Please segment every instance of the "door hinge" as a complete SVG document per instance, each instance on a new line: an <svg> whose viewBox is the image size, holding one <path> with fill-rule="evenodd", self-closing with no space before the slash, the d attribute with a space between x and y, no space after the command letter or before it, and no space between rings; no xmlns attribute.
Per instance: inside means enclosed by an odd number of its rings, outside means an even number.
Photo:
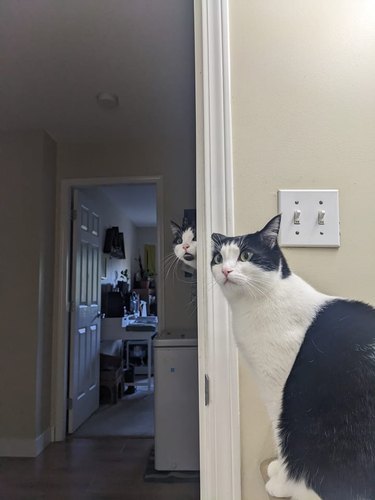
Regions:
<svg viewBox="0 0 375 500"><path fill-rule="evenodd" d="M205 374L205 406L208 406L210 401L209 400L209 378L207 374Z"/></svg>
<svg viewBox="0 0 375 500"><path fill-rule="evenodd" d="M73 399L71 398L67 398L67 404L68 410L72 410L73 406Z"/></svg>
<svg viewBox="0 0 375 500"><path fill-rule="evenodd" d="M77 219L77 211L76 209L72 209L71 212L71 220L74 221Z"/></svg>

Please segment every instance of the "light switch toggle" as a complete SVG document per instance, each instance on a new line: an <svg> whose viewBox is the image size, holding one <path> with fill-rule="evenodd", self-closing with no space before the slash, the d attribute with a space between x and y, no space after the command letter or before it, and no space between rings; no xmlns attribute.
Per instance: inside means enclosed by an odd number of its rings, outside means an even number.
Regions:
<svg viewBox="0 0 375 500"><path fill-rule="evenodd" d="M319 210L318 213L318 224L320 225L324 225L325 223L325 217L326 213L325 210Z"/></svg>
<svg viewBox="0 0 375 500"><path fill-rule="evenodd" d="M299 225L300 223L301 210L295 210L294 213L293 221L295 225Z"/></svg>

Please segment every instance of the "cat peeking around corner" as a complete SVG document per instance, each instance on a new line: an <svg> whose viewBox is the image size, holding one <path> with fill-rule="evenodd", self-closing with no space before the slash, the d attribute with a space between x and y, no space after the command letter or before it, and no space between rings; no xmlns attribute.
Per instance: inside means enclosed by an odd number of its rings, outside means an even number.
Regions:
<svg viewBox="0 0 375 500"><path fill-rule="evenodd" d="M231 308L234 334L238 347L251 368L271 419L278 456L268 467L269 480L266 485L267 492L276 497L291 497L296 500L375 500L375 309L365 303L327 295L319 292L291 271L277 241L281 218L278 214L261 230L252 234L230 237L215 233L212 236L212 272Z"/></svg>
<svg viewBox="0 0 375 500"><path fill-rule="evenodd" d="M173 247L174 253L178 260L182 261L186 265L196 270L196 260L197 246L195 228L193 225L184 225L180 226L171 220L170 225L173 235Z"/></svg>

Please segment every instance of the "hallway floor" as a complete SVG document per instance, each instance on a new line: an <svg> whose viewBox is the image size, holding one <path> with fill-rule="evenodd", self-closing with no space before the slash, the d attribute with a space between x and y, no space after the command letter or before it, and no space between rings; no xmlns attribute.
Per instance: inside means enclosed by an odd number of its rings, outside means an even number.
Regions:
<svg viewBox="0 0 375 500"><path fill-rule="evenodd" d="M115 404L111 404L101 405L97 411L74 433L74 438L89 437L113 437L150 438L154 437L154 395L153 391L141 390L138 388L134 394L126 395Z"/></svg>
<svg viewBox="0 0 375 500"><path fill-rule="evenodd" d="M38 458L0 458L0 500L137 500L141 499L150 500L199 500L199 483L152 483L144 482L143 477L150 451L153 445L153 439L123 438L73 438L61 443L52 443Z"/></svg>

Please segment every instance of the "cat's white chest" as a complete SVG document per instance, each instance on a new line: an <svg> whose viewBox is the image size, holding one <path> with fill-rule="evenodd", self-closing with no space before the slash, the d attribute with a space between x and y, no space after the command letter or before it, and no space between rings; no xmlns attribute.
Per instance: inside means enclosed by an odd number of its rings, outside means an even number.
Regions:
<svg viewBox="0 0 375 500"><path fill-rule="evenodd" d="M275 425L280 413L282 392L297 355L306 332L318 311L328 297L316 291L296 276L292 275L265 299L254 301L247 297L232 305L233 325L234 334L239 350L245 358L254 374L259 387L260 393L265 402L272 421Z"/></svg>
<svg viewBox="0 0 375 500"><path fill-rule="evenodd" d="M264 315L259 310L257 314L237 315L233 321L233 329L238 348L248 363L255 376L261 395L266 405L272 421L276 421L279 415L283 388L292 367L302 341L304 332L302 328L296 329L288 332L288 325L274 322L270 316Z"/></svg>

